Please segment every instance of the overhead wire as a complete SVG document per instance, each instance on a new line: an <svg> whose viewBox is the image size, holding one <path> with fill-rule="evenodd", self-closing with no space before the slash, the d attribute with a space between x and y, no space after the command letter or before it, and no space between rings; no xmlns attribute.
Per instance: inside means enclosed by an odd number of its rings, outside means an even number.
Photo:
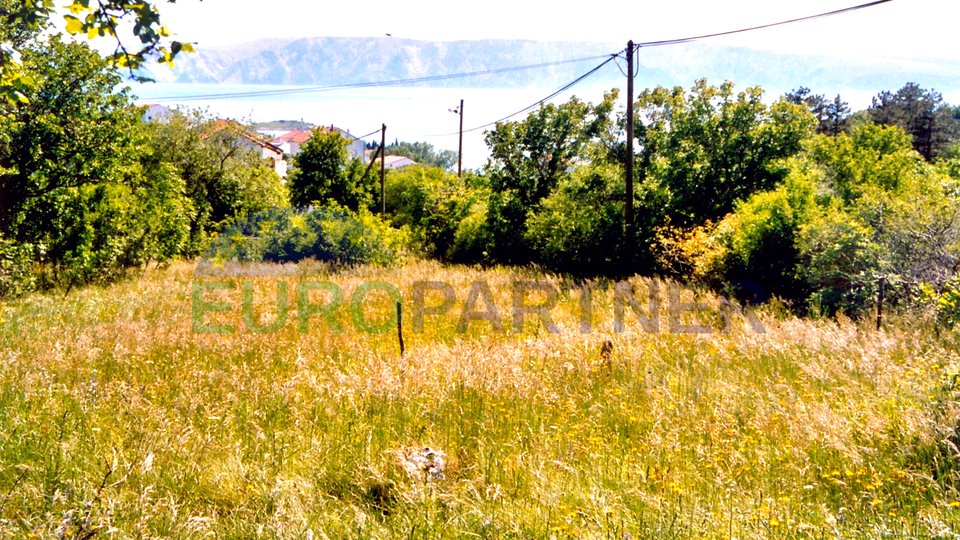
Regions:
<svg viewBox="0 0 960 540"><path fill-rule="evenodd" d="M370 132L370 133L360 136L353 137L355 138L353 139L359 140L381 132L383 128L378 128L375 130Z"/></svg>
<svg viewBox="0 0 960 540"><path fill-rule="evenodd" d="M726 31L694 36L664 40L643 42L634 44L635 48L663 46L687 43L703 39L731 35L763 29L805 21L828 17L859 10L890 2L894 0L876 0L866 3L812 15L784 20L776 22Z"/></svg>
<svg viewBox="0 0 960 540"><path fill-rule="evenodd" d="M682 44L710 38L736 34L821 18L829 17L863 9L890 2L894 0L876 0L866 3L812 15L732 30L673 39L634 43L634 50L644 47L651 47ZM607 63L618 58L623 50L610 56L604 63L550 95L517 112L490 123L463 131L465 133L475 131L498 123L529 110L539 105L575 85ZM639 59L634 55L635 68L634 73L635 79L639 74ZM461 133L456 132L451 134L435 135L438 136L448 136ZM622 68L617 62L617 67L623 72Z"/></svg>
<svg viewBox="0 0 960 540"><path fill-rule="evenodd" d="M555 91L549 95L515 112L494 121L468 129L463 130L462 133L466 133L477 131L497 124L528 111L538 106L578 84L598 71L606 65L617 58L620 52L614 54L610 54L606 60ZM451 133L432 135L429 136L449 136L461 134L461 131Z"/></svg>
<svg viewBox="0 0 960 540"><path fill-rule="evenodd" d="M528 111L538 106L578 84L598 71L611 61L615 62L626 49L613 54L510 67L434 76L323 86L231 93L179 96L152 99L157 102L207 100L260 97L386 86L412 84L514 72L588 61L606 58L602 63L545 97L513 113L492 122L461 131L467 133L492 126ZM875 0L866 3L812 15L738 29L686 37L635 43L633 49L683 44L705 39L737 34L838 15L863 9L890 2L894 0ZM433 136L448 136L462 133L458 132ZM358 139L377 133L377 130ZM617 61L618 70L624 71ZM639 60L635 58L636 64L639 68ZM639 74L639 69L635 69L635 74Z"/></svg>
<svg viewBox="0 0 960 540"><path fill-rule="evenodd" d="M348 89L352 89L413 84L507 73L578 63L604 58L608 55L593 56L533 64L468 72L411 78L332 85L230 93L218 93L152 98L154 102L175 101L191 101L265 97L305 93L315 93Z"/></svg>
<svg viewBox="0 0 960 540"><path fill-rule="evenodd" d="M624 77L627 77L627 72L625 71L624 70L619 61L621 59L621 55L617 54L614 60L615 63L617 67L621 73Z"/></svg>

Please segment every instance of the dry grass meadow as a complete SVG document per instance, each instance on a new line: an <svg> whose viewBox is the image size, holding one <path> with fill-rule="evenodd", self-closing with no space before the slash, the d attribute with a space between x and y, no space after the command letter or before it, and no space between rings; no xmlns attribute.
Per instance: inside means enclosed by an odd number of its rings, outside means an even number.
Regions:
<svg viewBox="0 0 960 540"><path fill-rule="evenodd" d="M763 334L743 314L733 315L727 330L696 334L670 332L666 284L658 283L662 292L660 332L647 332L628 307L623 332L614 332L614 288L598 282L593 290L593 331L582 333L579 286L562 277L520 269L476 269L413 261L395 269L364 267L312 276L305 268L254 268L230 290L200 290L203 303L227 302L230 310L201 312L201 326L234 325L233 334L200 333L194 328L196 281L221 282L229 278L194 278L194 264L181 263L108 287L35 295L0 306L0 537L30 538L820 538L957 537L960 532L960 467L957 460L960 339L956 332L938 334L922 321L893 319L879 332L868 321L795 319L766 308L758 312ZM359 284L378 280L395 285L403 294L406 354L400 356L395 329L374 333L359 330L346 306ZM548 279L561 293L551 314L560 332L549 334L533 315L517 333L511 317L512 282ZM336 333L324 313L314 313L301 333L300 282L332 282L344 292L344 308L330 314L341 329ZM414 282L441 281L451 284L457 303L444 315L425 315L423 332L415 332L411 301ZM473 320L465 333L456 328L473 282L488 282L506 330L496 331L490 321ZM367 322L388 322L395 306L375 290L362 305ZM276 329L276 289L286 282L289 314ZM698 298L713 307L698 318L719 327L720 300L706 293ZM244 321L241 283L250 283L255 305ZM652 281L635 278L633 286L642 302ZM327 291L307 291L310 305L323 304ZM442 301L435 290L425 296L430 307Z"/></svg>

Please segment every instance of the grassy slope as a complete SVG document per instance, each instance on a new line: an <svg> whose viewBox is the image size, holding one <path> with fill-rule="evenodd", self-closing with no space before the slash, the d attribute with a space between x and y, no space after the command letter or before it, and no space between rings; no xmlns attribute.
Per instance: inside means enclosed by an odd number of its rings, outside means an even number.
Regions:
<svg viewBox="0 0 960 540"><path fill-rule="evenodd" d="M645 333L631 314L624 334L613 333L612 290L595 292L595 332L580 334L578 292L565 293L552 313L562 332L550 336L530 320L523 333L494 333L486 322L473 322L465 335L455 330L471 281L487 280L509 330L510 281L538 277L527 270L471 270L419 262L394 270L361 269L326 277L350 294L360 282L378 278L398 285L406 297L407 355L399 359L395 334L369 335L356 330L346 309L340 311L343 333L335 334L316 316L307 335L298 333L295 313L278 333L256 334L243 327L239 291L206 294L205 299L230 298L232 313L206 315L207 322L231 322L240 328L232 335L199 335L191 330L191 266L185 263L121 284L60 295L36 295L0 309L0 535L151 537L255 537L315 538L552 537L735 537L932 536L960 528L956 472L949 441L958 416L953 386L960 363L957 335L941 336L901 323L878 333L857 322L781 320L761 315L767 333L758 334L739 316L729 332L697 335L667 333L666 301L661 333ZM410 290L414 281L442 279L454 285L458 304L447 316L427 318L424 333L412 332ZM404 455L425 445L446 453L446 477L431 481L405 472ZM264 323L273 319L268 304L277 279L288 279L293 310L297 278L259 278L256 296ZM367 305L370 319L393 308L373 295ZM600 354L603 341L614 343L609 359ZM641 298L650 282L634 282Z"/></svg>

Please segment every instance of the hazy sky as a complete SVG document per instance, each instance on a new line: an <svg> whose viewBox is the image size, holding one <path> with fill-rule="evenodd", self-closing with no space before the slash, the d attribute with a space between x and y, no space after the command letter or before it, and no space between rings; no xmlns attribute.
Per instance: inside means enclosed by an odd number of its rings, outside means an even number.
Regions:
<svg viewBox="0 0 960 540"><path fill-rule="evenodd" d="M868 0L810 0L804 1L766 0L644 0L620 3L498 0L458 2L427 0L402 2L378 0L359 2L309 0L181 0L175 4L161 3L164 19L179 38L209 46L238 43L263 38L347 36L358 37L391 35L398 37L427 40L449 40L494 38L511 39L595 41L610 43L667 39L727 30L830 11L866 2ZM714 40L710 42L797 53L862 57L927 58L960 58L956 25L960 17L960 0L894 0L888 3L838 16Z"/></svg>

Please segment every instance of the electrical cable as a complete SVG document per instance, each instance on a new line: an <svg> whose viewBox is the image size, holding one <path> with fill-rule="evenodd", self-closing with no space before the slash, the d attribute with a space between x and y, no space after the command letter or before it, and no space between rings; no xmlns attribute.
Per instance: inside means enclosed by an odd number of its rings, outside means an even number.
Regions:
<svg viewBox="0 0 960 540"><path fill-rule="evenodd" d="M620 52L609 55L606 60L562 87L545 97L520 110L494 121L468 129L463 130L462 133L467 133L477 131L495 125L508 119L528 111L538 106L578 84L598 71L606 65L617 58ZM462 132L458 131L453 133L429 135L435 137L458 135Z"/></svg>
<svg viewBox="0 0 960 540"><path fill-rule="evenodd" d="M733 30L674 39L634 43L634 49L636 50L642 47L650 47L689 43L697 40L746 32L799 22L833 16L871 7L894 0L875 0L870 2L827 12L771 23ZM495 124L527 111L548 100L576 84L597 70L608 62L617 58L621 53L617 53L608 58L603 64L547 97L522 110L490 123L463 131L465 133L478 130ZM639 59L635 58L636 66L634 73L635 79L639 74ZM460 133L456 132L451 134L437 135L438 136L448 136ZM622 70L618 62L617 66Z"/></svg>
<svg viewBox="0 0 960 540"><path fill-rule="evenodd" d="M870 2L827 12L760 25L733 30L701 35L682 38L636 43L633 45L637 49L644 47L652 47L687 43L703 39L730 35L774 27L799 22L832 16L863 9L890 2L894 0L877 0Z"/></svg>
<svg viewBox="0 0 960 540"><path fill-rule="evenodd" d="M377 129L367 134L360 136L354 137L355 140L359 140L381 132L383 128L377 128Z"/></svg>
<svg viewBox="0 0 960 540"><path fill-rule="evenodd" d="M337 90L402 85L421 83L515 72L589 61L604 58L608 55L595 56L518 66L452 74L380 81L323 86L229 93L205 94L151 98L155 102L188 101L264 97L304 93L324 92Z"/></svg>
<svg viewBox="0 0 960 540"><path fill-rule="evenodd" d="M154 102L228 99L248 97L263 97L304 93L332 91L336 90L412 84L520 71L606 58L606 60L595 67L549 95L520 110L489 123L461 131L466 134L491 126L528 111L578 84L612 61L616 61L623 51L614 54L527 65L453 74L383 81L300 88L230 93L152 98ZM731 35L842 14L859 10L890 2L894 0L875 0L866 3L807 16L733 30L680 38L634 43L634 49L682 44L709 38ZM431 136L448 136L461 134L457 132ZM357 139L375 134L378 130ZM616 62L618 69L623 72L622 67ZM639 73L639 69L635 69L635 78Z"/></svg>
<svg viewBox="0 0 960 540"><path fill-rule="evenodd" d="M619 61L620 57L619 53L615 58L614 62L623 76L626 77L628 76L626 72L621 65Z"/></svg>

